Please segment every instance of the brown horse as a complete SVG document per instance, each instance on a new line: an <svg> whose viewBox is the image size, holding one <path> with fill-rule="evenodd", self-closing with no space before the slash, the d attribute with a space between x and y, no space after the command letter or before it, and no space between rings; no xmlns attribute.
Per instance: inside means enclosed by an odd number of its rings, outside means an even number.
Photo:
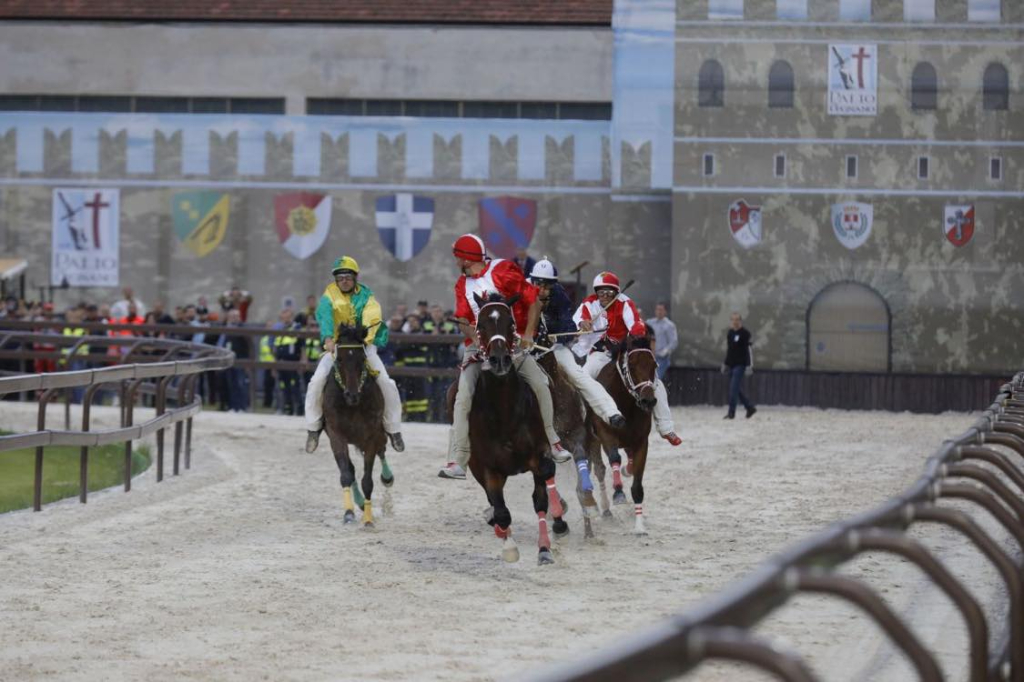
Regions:
<svg viewBox="0 0 1024 682"><path fill-rule="evenodd" d="M340 474L344 506L344 524L352 523L355 519L353 499L363 510L363 527L373 527L372 502L374 461L378 456L382 464L381 482L388 488L394 483L394 477L385 458L387 435L383 426L384 401L380 388L369 375L364 344L367 329L357 326L340 325L337 331L334 367L325 389L324 400L325 427ZM355 477L355 467L349 455L349 444L363 453L362 495L358 486L352 488Z"/></svg>
<svg viewBox="0 0 1024 682"><path fill-rule="evenodd" d="M656 401L654 386L656 375L656 362L649 338L629 336L622 343L612 348L613 360L601 370L597 378L614 400L626 422L625 427L614 429L588 410L588 422L591 428L588 433L586 448L599 483L606 517L610 515L604 479L605 467L601 457L601 446L608 454L613 474L614 504L625 504L621 471L621 458L615 450L620 447L626 451L634 478L631 489L635 510L634 534L647 535L643 517L644 490L642 484L648 449L648 440L652 424L652 411Z"/></svg>
<svg viewBox="0 0 1024 682"><path fill-rule="evenodd" d="M505 302L499 295L492 294L487 300L475 295L479 311L476 329L479 344L487 363L477 381L469 417L471 456L468 466L474 477L484 489L492 511L488 519L497 537L503 540L502 556L507 561L517 561L520 553L511 533L511 514L504 500L503 489L508 477L529 471L534 477L533 503L538 519L538 564L553 564L546 516L550 506L556 528L569 530L562 518L561 499L554 484L555 464L546 454L549 448L537 400L526 381L519 376L513 355L516 331L512 307L516 299Z"/></svg>

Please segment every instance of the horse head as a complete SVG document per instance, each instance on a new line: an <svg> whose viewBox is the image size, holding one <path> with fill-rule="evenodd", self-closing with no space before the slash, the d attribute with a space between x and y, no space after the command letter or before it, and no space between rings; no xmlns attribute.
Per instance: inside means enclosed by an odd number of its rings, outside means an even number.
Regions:
<svg viewBox="0 0 1024 682"><path fill-rule="evenodd" d="M474 293L479 312L477 318L476 330L481 350L487 359L492 373L498 376L505 376L512 367L512 354L516 337L516 328L512 307L519 298L518 294L507 301L499 294L493 292L486 299Z"/></svg>
<svg viewBox="0 0 1024 682"><path fill-rule="evenodd" d="M366 329L358 322L354 325L339 325L336 335L335 364L335 374L342 392L345 403L350 406L358 404L360 395L366 376L366 357L364 340L366 335Z"/></svg>
<svg viewBox="0 0 1024 682"><path fill-rule="evenodd" d="M644 411L650 413L653 409L657 401L655 393L657 362L648 337L629 335L618 347L617 351L619 372L627 389L638 405Z"/></svg>

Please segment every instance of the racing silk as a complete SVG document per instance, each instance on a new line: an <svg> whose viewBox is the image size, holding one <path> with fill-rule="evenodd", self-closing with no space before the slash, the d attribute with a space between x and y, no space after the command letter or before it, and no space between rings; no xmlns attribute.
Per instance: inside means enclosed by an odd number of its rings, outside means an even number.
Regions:
<svg viewBox="0 0 1024 682"><path fill-rule="evenodd" d="M475 325L479 311L479 306L474 298L474 294L486 299L491 293L497 293L507 299L519 293L520 297L513 307L513 314L517 328L520 332L526 328L529 309L538 297L538 289L527 281L521 269L512 261L501 259L495 259L488 262L483 272L476 276L461 275L455 286L455 317L467 320L470 325ZM467 338L466 345L471 344Z"/></svg>
<svg viewBox="0 0 1024 682"><path fill-rule="evenodd" d="M594 333L581 338L574 350L578 354L588 351L604 336L615 342L620 342L628 335L641 336L646 333L646 326L637 313L635 305L629 297L620 293L606 310L594 293L583 300L573 317L574 322L578 325L585 320L590 320L593 325Z"/></svg>
<svg viewBox="0 0 1024 682"><path fill-rule="evenodd" d="M542 317L545 333L552 334L570 333L576 331L577 326L573 319L572 304L563 286L556 283L551 290L550 297L542 310Z"/></svg>
<svg viewBox="0 0 1024 682"><path fill-rule="evenodd" d="M367 330L365 342L383 348L388 342L388 331L386 326L382 324L382 314L380 306L369 288L358 283L350 294L344 294L334 281L326 287L317 306L316 318L320 328L321 342L334 337L338 325L354 325L358 319Z"/></svg>

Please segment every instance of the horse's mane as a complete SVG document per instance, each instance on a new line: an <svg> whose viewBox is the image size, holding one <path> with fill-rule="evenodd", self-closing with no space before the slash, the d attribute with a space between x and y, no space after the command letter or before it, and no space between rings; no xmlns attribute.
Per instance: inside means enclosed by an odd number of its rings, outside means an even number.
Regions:
<svg viewBox="0 0 1024 682"><path fill-rule="evenodd" d="M337 343L362 344L365 338L366 332L365 328L358 324L356 325L338 325L336 332L335 339Z"/></svg>
<svg viewBox="0 0 1024 682"><path fill-rule="evenodd" d="M618 360L625 353L629 350L642 349L651 349L651 339L649 335L639 336L628 335L621 343L615 345L615 359Z"/></svg>

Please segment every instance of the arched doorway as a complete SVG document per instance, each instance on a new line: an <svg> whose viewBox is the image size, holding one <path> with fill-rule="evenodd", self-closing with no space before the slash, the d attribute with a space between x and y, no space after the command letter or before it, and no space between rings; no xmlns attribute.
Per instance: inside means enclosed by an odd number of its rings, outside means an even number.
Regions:
<svg viewBox="0 0 1024 682"><path fill-rule="evenodd" d="M870 287L854 282L840 282L828 286L815 297L807 311L807 368L814 371L871 372L890 372L890 360L891 339L890 330L891 315L886 301Z"/></svg>

